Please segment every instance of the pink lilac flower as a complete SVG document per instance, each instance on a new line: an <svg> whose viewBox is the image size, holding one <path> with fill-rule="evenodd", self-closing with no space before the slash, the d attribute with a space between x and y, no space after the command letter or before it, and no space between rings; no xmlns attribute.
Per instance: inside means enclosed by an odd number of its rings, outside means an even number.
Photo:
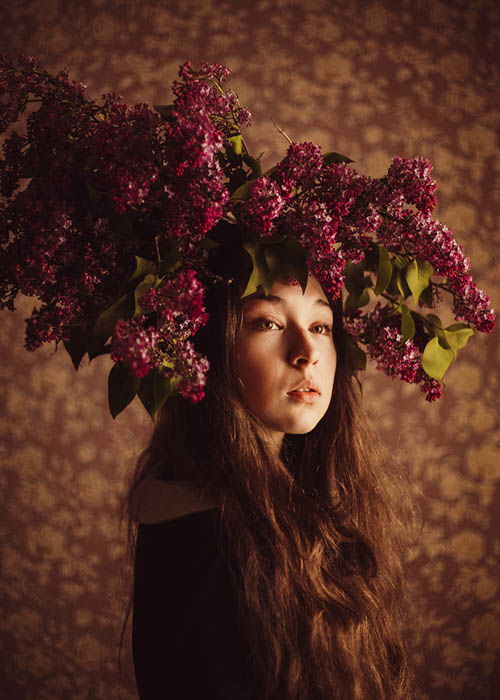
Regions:
<svg viewBox="0 0 500 700"><path fill-rule="evenodd" d="M376 362L376 367L393 379L398 378L409 383L418 384L425 393L426 400L433 401L441 396L442 388L440 382L428 376L422 368L422 351L430 336L424 337L422 333L423 329L419 327L414 339L404 340L397 327L400 322L398 315L391 314L391 308L377 303L372 312L363 315L360 309L351 310L346 316L346 330L357 340L365 345L368 356Z"/></svg>
<svg viewBox="0 0 500 700"><path fill-rule="evenodd" d="M91 183L97 190L107 192L117 214L123 214L128 208L133 209L145 204L154 184L158 180L160 169L155 155L159 148L158 135L162 122L161 116L142 103L129 108L115 101L113 93L105 96L104 109L107 118L97 123L86 142L86 146L91 156L93 174L90 178Z"/></svg>
<svg viewBox="0 0 500 700"><path fill-rule="evenodd" d="M319 278L326 292L333 300L339 296L343 283L343 270L346 261L342 251L336 245L336 238L337 222L333 220L324 202L313 199L301 198L281 218L279 224L279 233L296 236L307 255L307 264L310 271Z"/></svg>
<svg viewBox="0 0 500 700"><path fill-rule="evenodd" d="M208 315L205 311L203 304L203 298L205 289L203 285L198 279L194 270L188 269L180 272L172 279L164 283L156 289L152 287L140 297L139 302L144 311L158 311L162 323L169 323L175 321L177 325L177 333L186 336L195 334L208 319Z"/></svg>
<svg viewBox="0 0 500 700"><path fill-rule="evenodd" d="M171 373L173 377L176 375L181 377L177 387L178 392L183 396L194 403L201 401L204 397L204 387L206 384L206 376L210 366L209 361L196 352L192 343L189 340L177 342L175 349L175 359L174 368Z"/></svg>
<svg viewBox="0 0 500 700"><path fill-rule="evenodd" d="M241 226L264 237L272 235L275 230L275 221L283 207L286 199L282 196L279 185L267 176L262 176L256 180L251 189L250 196L239 210Z"/></svg>
<svg viewBox="0 0 500 700"><path fill-rule="evenodd" d="M387 174L387 180L392 187L403 195L407 203L412 204L421 212L425 215L429 215L434 209L437 202L434 193L437 187L437 183L431 179L433 167L430 161L422 157L408 158L394 157Z"/></svg>
<svg viewBox="0 0 500 700"><path fill-rule="evenodd" d="M457 319L465 321L473 326L479 331L487 333L491 332L495 326L495 315L493 309L489 309L490 301L490 297L482 290L477 287L470 275L459 272L454 272L450 274L448 282L450 289L454 294L453 310Z"/></svg>
<svg viewBox="0 0 500 700"><path fill-rule="evenodd" d="M435 274L444 276L467 272L470 268L470 260L464 255L463 248L455 239L451 230L444 224L418 212L407 210L400 214L398 219L385 219L378 232L379 241L389 250L402 253L406 252L411 255L430 262L433 267Z"/></svg>
<svg viewBox="0 0 500 700"><path fill-rule="evenodd" d="M342 248L345 259L354 262L361 261L371 241L369 235L376 227L379 221L379 215L372 207L366 196L371 184L371 180L363 176L359 176L345 164L331 164L323 169L320 176L320 192L315 195L321 198L326 204L329 213L336 223L336 241L342 244Z"/></svg>
<svg viewBox="0 0 500 700"><path fill-rule="evenodd" d="M315 177L317 177L321 170L323 162L321 148L317 145L310 142L298 143L293 142L288 148L286 156L278 164L275 176L280 184L283 196L288 198L292 189L299 187L305 188L310 187Z"/></svg>
<svg viewBox="0 0 500 700"><path fill-rule="evenodd" d="M338 251L330 257L322 261L312 260L307 261L308 268L313 275L317 278L326 294L331 300L335 300L340 296L344 282L343 272L346 261L341 250Z"/></svg>
<svg viewBox="0 0 500 700"><path fill-rule="evenodd" d="M12 232L15 236L7 249L2 252L4 274L1 307L14 309L14 298L19 292L42 300L42 305L26 322L26 348L33 351L46 342L67 339L68 334L64 329L64 324L83 322L111 304L127 271L127 259L124 253L131 250L127 244L117 242L102 219L83 221L83 230L76 226L73 219L74 211L69 205L62 202L49 203L36 196L23 205L29 191L25 190L11 205L10 212L20 209L18 225Z"/></svg>
<svg viewBox="0 0 500 700"><path fill-rule="evenodd" d="M490 332L496 320L487 295L475 285L469 273L471 263L449 229L430 216L436 204L432 165L425 158L394 158L385 178L363 178L345 164L324 165L320 147L308 142L291 144L272 174L255 179L247 201L231 202L227 182L233 167L222 155L228 138L250 123L251 113L239 106L236 93L219 88L231 71L219 63L203 63L197 72L188 60L179 68L180 81L175 81L172 117L167 120L143 103L130 107L116 93L105 94L103 106L88 98L85 84L69 82L67 69L54 76L38 71L36 58L21 54L16 61L0 53L0 133L17 120L34 96L40 108L28 116L26 137L13 133L5 140L0 168L0 194L9 200L0 206L0 261L3 273L0 283L0 308L13 309L18 291L39 298L42 304L27 321L26 348L35 349L45 342L67 340L70 328L93 320L122 294L122 283L129 278L135 255L155 260L157 244L174 243L182 261L203 267L208 255L197 243L231 210L243 228L264 239L276 233L296 237L306 253L308 271L316 275L331 299L341 294L345 261L360 262L375 239L390 251L429 261L454 296L454 314L483 332ZM188 340L208 319L203 306L203 287L192 268L183 268L171 279L143 294L140 302L146 312L157 312L153 322L152 314L118 322L112 339L113 355L142 377L155 366L178 377L180 393L196 401L202 397L208 362L197 355ZM416 320L416 335L403 343L399 330L400 316L378 306L365 316L359 309L348 314L347 326L385 373L420 385L429 401L440 397L441 384L424 374L420 356L430 336L423 323ZM22 174L32 178L24 191L16 192ZM175 370L166 370L165 360L175 363ZM434 285L433 302L441 297Z"/></svg>
<svg viewBox="0 0 500 700"><path fill-rule="evenodd" d="M490 299L488 295L477 287L469 274L470 260L464 253L463 247L456 241L450 229L445 225L419 213L402 212L398 221L385 220L379 230L378 239L388 250L401 253L409 252L414 256L431 263L435 274L447 277L449 290L454 294L453 310L457 319L463 319L482 332L490 333L495 324L495 315L489 307Z"/></svg>
<svg viewBox="0 0 500 700"><path fill-rule="evenodd" d="M43 306L40 308L34 308L29 318L25 319L26 323L25 339L24 346L28 351L34 351L44 343L69 339L69 334L68 325L74 317L75 313L75 309L70 300L67 304L64 299L56 306Z"/></svg>
<svg viewBox="0 0 500 700"><path fill-rule="evenodd" d="M144 328L140 322L141 316L136 319L119 319L115 325L111 347L110 356L114 362L123 362L135 376L143 378L155 364L155 351L161 336L160 332L154 328Z"/></svg>

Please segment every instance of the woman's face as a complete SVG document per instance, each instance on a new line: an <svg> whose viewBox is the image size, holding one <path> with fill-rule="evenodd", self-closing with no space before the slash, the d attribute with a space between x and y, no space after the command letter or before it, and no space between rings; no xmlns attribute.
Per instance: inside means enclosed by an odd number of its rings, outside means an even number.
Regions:
<svg viewBox="0 0 500 700"><path fill-rule="evenodd" d="M243 385L243 397L248 407L269 428L272 440L280 448L284 434L302 434L310 432L325 414L331 399L336 368L336 353L332 335L333 311L320 284L314 276L309 275L307 287L304 295L300 286L278 281L274 283L269 296L257 292L241 300L243 319L236 341L237 375ZM307 380L311 382L318 392L289 393Z"/></svg>

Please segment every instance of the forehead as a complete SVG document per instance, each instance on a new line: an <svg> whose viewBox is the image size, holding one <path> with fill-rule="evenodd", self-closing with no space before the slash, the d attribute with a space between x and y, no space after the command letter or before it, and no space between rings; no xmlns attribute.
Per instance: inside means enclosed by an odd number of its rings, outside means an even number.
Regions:
<svg viewBox="0 0 500 700"><path fill-rule="evenodd" d="M316 309L333 309L327 298L320 284L313 275L310 274L305 292L303 294L302 289L298 283L289 283L285 281L275 281L268 295L262 290L249 295L240 301L243 308L250 308L260 302L265 302L286 307L299 307L304 308L312 307Z"/></svg>

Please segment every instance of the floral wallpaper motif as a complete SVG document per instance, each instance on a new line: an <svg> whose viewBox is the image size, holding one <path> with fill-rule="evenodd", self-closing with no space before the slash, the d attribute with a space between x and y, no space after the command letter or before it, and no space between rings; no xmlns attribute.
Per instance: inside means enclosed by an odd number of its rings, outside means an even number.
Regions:
<svg viewBox="0 0 500 700"><path fill-rule="evenodd" d="M387 169L392 155L427 157L434 163L440 201L437 216L451 226L472 257L474 278L490 293L497 310L500 306L496 253L500 238L496 217L499 205L498 94L500 8L494 0L403 0L388 2L357 0L256 0L247 3L224 0L119 1L27 0L0 5L0 50L35 54L51 72L70 66L70 78L86 83L92 97L114 89L128 102L166 103L171 100L170 85L181 62L218 61L233 69L229 82L254 117L245 139L266 169L286 153L287 142L273 125L272 117L293 140L318 142L325 151L338 150L357 161L356 169L377 177ZM47 346L31 354L23 349L24 321L37 301L22 297L15 312L2 311L0 328L1 430L1 581L0 654L5 665L0 693L8 699L127 699L136 697L130 657L117 669L119 635L129 588L124 529L118 519L118 500L150 429L149 419L138 399L114 421L108 413L106 383L111 361L101 356L76 373L64 349ZM407 626L422 699L493 699L500 688L500 581L499 577L500 435L497 408L499 387L498 333L473 338L448 376L449 389L438 403L428 404L416 387L390 381L372 368L366 373L364 392L369 413L410 471L425 520L419 543L408 557L407 571L412 603Z"/></svg>

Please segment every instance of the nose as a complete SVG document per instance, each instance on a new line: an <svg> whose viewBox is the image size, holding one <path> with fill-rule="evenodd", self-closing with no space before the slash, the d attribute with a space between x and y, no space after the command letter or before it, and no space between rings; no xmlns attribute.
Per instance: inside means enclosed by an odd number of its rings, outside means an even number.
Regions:
<svg viewBox="0 0 500 700"><path fill-rule="evenodd" d="M313 339L309 337L307 330L297 329L290 338L289 357L290 363L294 365L304 365L315 364L319 358L319 350Z"/></svg>

